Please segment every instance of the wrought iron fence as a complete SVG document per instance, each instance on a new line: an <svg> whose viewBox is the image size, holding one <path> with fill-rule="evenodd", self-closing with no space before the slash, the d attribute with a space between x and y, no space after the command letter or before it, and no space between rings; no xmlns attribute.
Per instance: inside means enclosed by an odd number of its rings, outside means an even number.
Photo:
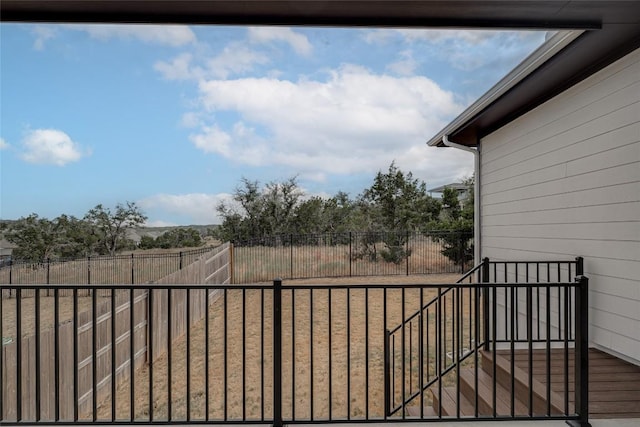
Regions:
<svg viewBox="0 0 640 427"><path fill-rule="evenodd" d="M346 232L297 235L293 234L272 236L245 241L233 242L234 250L234 283L252 283L268 281L276 277L284 279L298 279L332 277L371 276L449 273L464 273L473 263L472 234L453 232Z"/></svg>
<svg viewBox="0 0 640 427"><path fill-rule="evenodd" d="M394 421L444 418L583 419L585 368L582 352L586 345L586 280L570 283L481 283L390 285L287 285L278 280L268 285L132 285L90 286L107 291L84 299L77 294L88 285L12 285L19 297L2 301L0 332L12 341L4 345L0 354L1 395L0 420L4 423L124 424L139 423L289 423ZM479 382L475 382L475 403L469 415L462 403L454 403L452 413L445 407L445 390L453 385L452 399L461 394L464 365L473 361L471 372L479 375L478 363L492 364L468 349L477 349L498 336L500 310L494 307L502 290L514 295L514 289L532 292L556 289L574 291L573 335L562 334L560 350L570 347L576 352L575 406L540 412L532 405L503 414L500 410L489 413L479 405ZM415 383L420 385L418 413L411 413L409 404L402 403L402 411L390 411L400 394L407 395ZM419 326L392 330L393 325L407 325L407 313L424 312L425 301L435 301L435 311L420 316ZM487 354L496 354L505 344L513 360L517 347L513 333L502 343L495 344ZM521 345L530 350L533 342L529 333ZM73 289L72 297L59 296L62 289ZM23 291L36 289L34 297L24 298ZM425 378L439 377L425 390ZM526 317L532 317L532 305L527 303ZM402 330L395 346L392 336ZM484 335L488 315L489 335ZM509 310L510 319L519 314ZM52 291L53 299L43 296ZM434 346L425 351L428 342Z"/></svg>
<svg viewBox="0 0 640 427"><path fill-rule="evenodd" d="M171 253L151 254L138 254L90 257L78 259L46 259L39 262L28 262L17 260L8 260L0 270L0 284L139 284L152 282L178 271L199 259L201 255L212 251L216 247L208 247Z"/></svg>

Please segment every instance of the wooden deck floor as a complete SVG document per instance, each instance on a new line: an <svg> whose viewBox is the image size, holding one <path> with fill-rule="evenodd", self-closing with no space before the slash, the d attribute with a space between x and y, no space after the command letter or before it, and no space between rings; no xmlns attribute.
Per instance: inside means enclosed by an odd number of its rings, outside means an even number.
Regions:
<svg viewBox="0 0 640 427"><path fill-rule="evenodd" d="M590 417L603 419L626 418L640 418L640 367L629 363L608 354L595 349L590 349L589 384L589 401ZM534 379L546 386L549 378L551 382L551 389L556 396L552 397L553 404L563 408L567 404L572 411L573 406L573 350L568 351L568 359L565 363L564 349L554 349L551 354L551 367L548 373L546 366L546 351L534 351L533 358L533 369ZM517 350L515 354L515 365L526 372L529 366L528 352ZM570 392L568 402L559 396L565 396L565 366L569 366L568 384ZM498 351L499 355L510 361L510 351Z"/></svg>

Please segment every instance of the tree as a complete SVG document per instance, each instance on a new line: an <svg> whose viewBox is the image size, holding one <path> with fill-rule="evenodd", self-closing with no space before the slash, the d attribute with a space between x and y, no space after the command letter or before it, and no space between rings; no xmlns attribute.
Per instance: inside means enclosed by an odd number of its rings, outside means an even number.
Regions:
<svg viewBox="0 0 640 427"><path fill-rule="evenodd" d="M97 236L98 244L107 254L114 255L119 248L124 244L126 237L126 229L144 224L147 218L134 202L126 202L126 204L117 204L113 213L109 208L105 208L102 204L98 204L85 215L84 220L93 227Z"/></svg>
<svg viewBox="0 0 640 427"><path fill-rule="evenodd" d="M37 214L33 213L27 217L22 217L10 226L4 237L9 241L18 246L13 249L13 258L34 262L38 262L54 256L62 241L63 235L61 224L58 220L50 220L46 218L40 218Z"/></svg>
<svg viewBox="0 0 640 427"><path fill-rule="evenodd" d="M363 192L361 199L369 209L370 213L378 224L381 230L388 231L405 231L416 230L439 216L440 204L427 194L425 183L418 179L414 179L411 171L406 174L397 168L394 161L392 162L387 173L378 172L371 187Z"/></svg>
<svg viewBox="0 0 640 427"><path fill-rule="evenodd" d="M221 240L248 240L273 235L294 233L296 225L295 214L304 193L298 186L296 178L292 177L282 183L274 182L268 183L263 189L258 182L242 178L241 185L236 188L232 198L238 206L234 207L222 202L216 208L223 221L218 231L218 235Z"/></svg>
<svg viewBox="0 0 640 427"><path fill-rule="evenodd" d="M62 230L62 241L58 248L58 255L63 258L68 258L87 257L96 253L98 249L98 237L92 226L87 221L71 216L63 215L56 219L60 225Z"/></svg>
<svg viewBox="0 0 640 427"><path fill-rule="evenodd" d="M301 202L296 208L293 227L295 230L296 234L307 234L320 232L324 232L326 228L325 207L325 199L315 196Z"/></svg>
<svg viewBox="0 0 640 427"><path fill-rule="evenodd" d="M382 237L386 247L380 254L386 261L399 263L411 253L405 249L407 232L419 229L437 217L440 209L440 204L427 194L425 182L414 178L411 172L404 174L392 161L387 173L378 172L371 187L365 190L360 198L360 206L367 222L367 231L374 230L385 232Z"/></svg>
<svg viewBox="0 0 640 427"><path fill-rule="evenodd" d="M271 182L266 185L262 196L263 200L263 209L262 217L265 228L264 233L268 235L287 234L295 232L295 212L303 194L302 190L298 186L296 177L292 177L281 183Z"/></svg>
<svg viewBox="0 0 640 427"><path fill-rule="evenodd" d="M445 188L442 199L442 203L443 207L441 217L438 221L432 222L429 226L429 230L439 232L433 235L434 240L441 242L443 246L441 253L451 260L457 265L463 265L467 262L473 259L474 201L474 194L473 190L474 176L465 180L464 182L468 188L466 199L460 203L457 191L451 188Z"/></svg>
<svg viewBox="0 0 640 427"><path fill-rule="evenodd" d="M156 247L156 239L155 239L151 236L147 235L143 235L140 239L138 246L139 248L144 250L148 249L152 249Z"/></svg>
<svg viewBox="0 0 640 427"><path fill-rule="evenodd" d="M197 247L202 245L202 240L199 232L190 227L188 228L176 228L169 230L156 238L155 240L154 247L167 249L172 248Z"/></svg>
<svg viewBox="0 0 640 427"><path fill-rule="evenodd" d="M354 221L356 209L356 205L351 201L346 193L339 191L336 195L328 199L316 196L307 199L299 203L294 213L294 232L298 234L322 233L343 234L354 230ZM336 244L344 241L344 238L334 239Z"/></svg>

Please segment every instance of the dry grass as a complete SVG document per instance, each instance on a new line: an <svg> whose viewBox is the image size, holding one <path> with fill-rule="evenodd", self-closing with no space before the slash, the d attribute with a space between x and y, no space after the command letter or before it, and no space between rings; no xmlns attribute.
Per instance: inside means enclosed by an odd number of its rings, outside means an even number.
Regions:
<svg viewBox="0 0 640 427"><path fill-rule="evenodd" d="M378 255L375 261L366 258L358 259L353 257L357 250L354 246L345 245L325 246L283 246L277 247L259 246L234 248L234 283L252 283L271 280L277 277L285 279L365 276L412 275L459 273L462 267L455 265L441 253L442 245L425 236L410 239L409 246L412 255L399 263L385 262L379 254L384 247L382 243L376 243Z"/></svg>
<svg viewBox="0 0 640 427"><path fill-rule="evenodd" d="M331 304L328 289L296 289L294 302L290 290L283 290L282 386L285 418L307 419L383 417L384 408L383 390L384 382L383 360L384 330L401 323L404 298L404 317L418 309L420 302L420 290L394 288L397 283L453 283L459 275L415 276L335 279L321 280L326 284L363 283L389 284L386 292L380 289L365 290L331 289ZM226 299L220 297L210 307L209 330L205 332L205 320L199 322L190 329L190 374L187 376L186 355L187 349L185 336L174 341L171 351L171 378L166 353L153 363L153 419L168 419L168 383L171 383L171 418L187 420L187 401L191 419L203 419L207 415L205 398L208 385L208 419L259 419L272 417L272 291L246 290L229 290ZM149 367L145 366L135 374L135 413L137 419L147 419L149 411ZM128 418L130 409L128 398L130 383L119 384L116 401L117 417ZM110 418L111 402L109 398L100 405L99 418ZM209 339L208 373L205 369L205 341L208 332ZM284 285L318 283L314 280L287 281ZM435 295L435 289L424 290L423 298L425 302ZM397 378L396 395L402 385ZM186 396L189 378L190 396ZM385 300L387 316L384 320ZM397 364L402 359L396 354ZM434 328L433 321L427 327Z"/></svg>
<svg viewBox="0 0 640 427"><path fill-rule="evenodd" d="M389 284L386 294L382 289L333 289L296 289L294 298L291 290L283 290L282 386L285 418L309 419L382 417L384 384L383 355L385 329L394 327L420 306L419 289L393 289L399 284L422 283L453 283L460 274L406 275L406 265L382 264L386 276L286 280L284 284ZM153 362L153 419L168 419L169 382L171 386L171 419L204 419L254 420L272 417L272 339L272 290L228 290L226 298L220 297L210 306L208 332L203 319L189 330L189 376L187 370L187 336L172 341L170 356L164 353ZM129 393L134 383L135 400L134 415L136 419L149 419L149 365L137 370L134 380L118 384L115 402L117 418L128 419L130 412ZM309 259L309 251L296 263L308 266L307 276L323 274L344 261L332 251L343 251L345 247L315 248L315 259ZM270 261L261 257L261 263L250 264L252 257L241 251L257 251L261 248L243 248L235 250L236 268L250 270L253 277L264 277L264 281L283 274L265 273L264 268ZM430 271L446 270L448 261L439 265L439 248L430 247L431 255L415 256L424 260L419 269ZM3 335L15 329L15 299L3 300ZM33 329L34 298L23 298L22 309L23 336ZM53 298L41 295L41 322L43 330L53 324ZM73 317L72 297L60 297L60 318L63 322ZM111 415L111 397L99 404L98 419L109 419ZM79 311L90 311L91 297L78 299ZM364 274L370 270L352 265L351 274ZM426 303L437 291L426 289L422 297ZM271 259L283 269L292 261ZM402 387L401 379L396 378L396 396ZM209 341L208 359L204 350L207 337ZM396 363L401 363L400 355L396 353ZM187 398L187 381L191 392ZM415 363L416 353L409 360ZM427 327L434 328L433 321Z"/></svg>

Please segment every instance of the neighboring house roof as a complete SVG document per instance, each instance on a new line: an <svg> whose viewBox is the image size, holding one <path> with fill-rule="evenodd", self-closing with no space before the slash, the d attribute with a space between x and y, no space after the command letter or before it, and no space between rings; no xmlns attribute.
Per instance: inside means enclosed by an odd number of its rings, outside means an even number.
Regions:
<svg viewBox="0 0 640 427"><path fill-rule="evenodd" d="M464 192L469 190L469 186L463 183L453 183L441 186L431 189L428 190L429 193L443 193L446 188L450 188L458 191L459 192Z"/></svg>

